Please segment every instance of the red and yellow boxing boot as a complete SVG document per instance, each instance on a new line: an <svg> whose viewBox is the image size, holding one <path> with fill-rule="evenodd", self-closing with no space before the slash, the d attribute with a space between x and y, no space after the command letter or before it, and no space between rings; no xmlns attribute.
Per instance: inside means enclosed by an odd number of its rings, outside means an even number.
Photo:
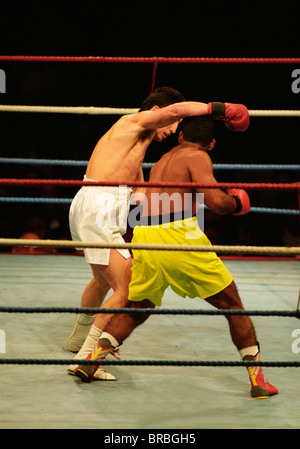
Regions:
<svg viewBox="0 0 300 449"><path fill-rule="evenodd" d="M251 396L256 399L262 399L270 397L270 396L278 394L278 389L267 382L263 374L262 370L260 366L246 366L249 374L249 378L251 383ZM255 356L249 355L244 356L242 360L248 362L254 361L255 362L259 362L260 357L260 353L258 351Z"/></svg>
<svg viewBox="0 0 300 449"><path fill-rule="evenodd" d="M117 349L113 346L108 338L100 338L96 346L92 352L87 356L86 360L104 360L110 352L116 359L120 360L115 354ZM94 375L98 369L100 365L79 365L74 371L75 376L79 377L82 381L87 383L91 381Z"/></svg>

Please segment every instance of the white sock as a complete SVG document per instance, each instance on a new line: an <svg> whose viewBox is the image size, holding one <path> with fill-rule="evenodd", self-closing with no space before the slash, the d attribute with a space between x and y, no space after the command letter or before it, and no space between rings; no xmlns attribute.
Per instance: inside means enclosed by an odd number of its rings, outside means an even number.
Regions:
<svg viewBox="0 0 300 449"><path fill-rule="evenodd" d="M95 315L91 316L90 316L83 314L79 314L77 317L76 323L72 332L67 341L67 348L69 351L76 352L82 345L87 336L91 326L93 323L95 319Z"/></svg>
<svg viewBox="0 0 300 449"><path fill-rule="evenodd" d="M113 347L117 347L119 346L119 342L110 334L106 332L102 332L101 337L102 338L107 338L111 343Z"/></svg>
<svg viewBox="0 0 300 449"><path fill-rule="evenodd" d="M76 355L75 358L78 359L82 359L86 358L89 353L94 349L98 342L102 333L102 330L92 325L88 335L85 341L80 350Z"/></svg>
<svg viewBox="0 0 300 449"><path fill-rule="evenodd" d="M240 350L239 351L240 355L242 359L247 355L256 356L259 351L259 349L257 345L255 345L253 346L247 347Z"/></svg>
<svg viewBox="0 0 300 449"><path fill-rule="evenodd" d="M95 319L96 315L92 315L80 314L78 316L78 323L84 325L88 325L93 324L93 323Z"/></svg>

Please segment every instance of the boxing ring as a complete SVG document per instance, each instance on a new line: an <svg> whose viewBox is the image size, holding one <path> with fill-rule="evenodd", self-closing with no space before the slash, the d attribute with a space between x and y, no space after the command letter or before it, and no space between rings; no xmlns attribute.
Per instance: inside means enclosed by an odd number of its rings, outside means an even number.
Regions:
<svg viewBox="0 0 300 449"><path fill-rule="evenodd" d="M216 245L204 247L123 244L116 247L175 251L217 251L232 274L237 285L245 310L230 313L251 315L262 349L262 362L250 362L263 367L266 377L279 388L279 395L264 401L255 401L250 397L246 362L241 362L231 340L224 311L214 309L204 301L197 299L182 299L169 288L165 294L162 307L151 311L152 317L134 332L121 348L121 361L107 359L98 363L112 371L117 378L118 382L94 382L85 385L67 374L67 366L73 362L73 356L64 349L64 344L74 324L74 314L84 311L94 313L145 313L139 310L84 309L77 307L82 291L91 278L91 269L75 248L116 246L64 240L0 238L0 247L23 248L27 254L8 252L0 253L1 279L0 325L2 340L0 347L1 386L0 428L56 428L133 429L300 428L299 398L300 334L299 286L300 246L238 246ZM151 91L154 87L157 65L161 63L277 63L277 60L190 58L135 58L90 58L10 57L0 56L0 60L27 61L46 60L56 62L121 62L153 63ZM97 115L134 113L138 109L118 108L25 106L21 105L0 105L0 112L83 114ZM300 198L300 183L243 183L198 184L198 188L231 187L268 191L273 193L292 192ZM22 187L30 185L36 187L56 185L57 189L99 184L74 180L1 178L0 186L12 186L22 192ZM0 158L0 164L69 166L86 167L87 161L14 158ZM17 204L70 204L73 198L55 198L12 196L2 196L0 202ZM289 170L295 172L300 170L298 165L279 165L219 164L216 168L222 170ZM299 217L299 209L252 207L249 213ZM258 117L272 116L299 117L300 111L267 111L249 110L250 115ZM192 183L154 183L144 182L144 186L175 185L179 188ZM75 251L68 254L58 254L53 249L64 248ZM299 58L285 58L281 63L300 62ZM122 179L117 181L100 185L123 185ZM154 163L143 163L143 169L148 170ZM96 362L82 361L87 364Z"/></svg>

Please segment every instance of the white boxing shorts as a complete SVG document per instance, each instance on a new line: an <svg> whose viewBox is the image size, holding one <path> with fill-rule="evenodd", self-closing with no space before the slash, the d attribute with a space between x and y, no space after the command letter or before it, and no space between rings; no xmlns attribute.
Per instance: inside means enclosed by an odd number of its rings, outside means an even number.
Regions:
<svg viewBox="0 0 300 449"><path fill-rule="evenodd" d="M127 226L127 219L129 211L129 201L131 189L126 186L111 187L101 186L83 186L77 193L72 202L69 213L69 221L71 236L74 241L82 241L94 243L125 243L122 235L126 234ZM86 261L91 264L109 265L110 248L84 248L84 253ZM126 259L130 257L130 252L126 249L116 249ZM83 180L88 180L85 176Z"/></svg>

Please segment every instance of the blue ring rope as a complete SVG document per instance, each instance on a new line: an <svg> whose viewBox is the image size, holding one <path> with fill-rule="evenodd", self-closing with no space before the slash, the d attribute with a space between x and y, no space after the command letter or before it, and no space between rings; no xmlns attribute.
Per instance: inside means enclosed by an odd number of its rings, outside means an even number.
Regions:
<svg viewBox="0 0 300 449"><path fill-rule="evenodd" d="M54 204L71 204L72 199L68 198L52 198L18 197L0 197L0 203L6 203L10 202L15 203L38 203L43 204L41 203ZM278 214L295 215L299 215L299 211L294 209L279 209L273 208L255 207L251 207L250 212L257 213L271 213ZM205 209L208 208L204 205Z"/></svg>
<svg viewBox="0 0 300 449"><path fill-rule="evenodd" d="M86 167L89 161L77 160L62 160L40 159L13 158L0 158L0 163L7 164L20 164L43 165L72 166ZM300 170L300 165L294 164L277 164L279 165L271 164L214 164L214 169L223 169L225 170L229 169L250 170ZM142 163L142 168L152 168L154 164L150 162L148 163Z"/></svg>

